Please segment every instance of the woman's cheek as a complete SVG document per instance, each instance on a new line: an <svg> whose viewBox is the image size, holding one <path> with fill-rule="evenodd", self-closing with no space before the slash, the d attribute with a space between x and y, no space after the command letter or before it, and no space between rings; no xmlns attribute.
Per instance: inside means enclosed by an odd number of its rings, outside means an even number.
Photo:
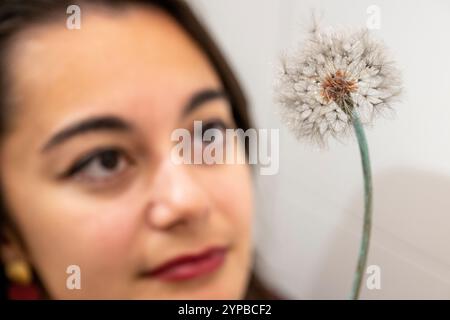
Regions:
<svg viewBox="0 0 450 320"><path fill-rule="evenodd" d="M232 165L228 168L230 172L226 181L227 185L227 188L232 196L233 201L229 201L233 207L232 212L236 215L235 219L242 220L245 224L250 224L253 217L253 189L251 180L250 169L248 165Z"/></svg>
<svg viewBox="0 0 450 320"><path fill-rule="evenodd" d="M250 168L246 165L221 165L217 168L215 168L204 177L205 188L209 193L209 197L213 202L218 211L222 213L228 221L231 228L239 230L240 236L247 237L251 231L251 227L253 215L253 193L250 172Z"/></svg>
<svg viewBox="0 0 450 320"><path fill-rule="evenodd" d="M131 207L127 204L115 202L111 205L85 204L78 202L76 207L63 206L59 207L55 206L43 210L48 218L53 217L52 221L42 224L46 234L47 241L40 241L39 233L35 233L38 237L34 243L39 246L32 251L38 254L35 258L37 267L42 266L42 275L50 287L49 291L60 297L72 297L80 295L84 297L95 296L99 291L108 292L120 291L114 286L124 282L117 280L130 276L132 268L131 258L137 248L135 244L139 215L136 208ZM68 290L65 282L69 276L66 272L69 265L75 265L80 267L81 282L82 290Z"/></svg>

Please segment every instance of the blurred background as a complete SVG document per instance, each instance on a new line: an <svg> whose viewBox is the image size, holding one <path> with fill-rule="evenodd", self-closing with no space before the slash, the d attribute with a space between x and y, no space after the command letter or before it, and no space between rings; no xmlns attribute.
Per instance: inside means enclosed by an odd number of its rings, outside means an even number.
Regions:
<svg viewBox="0 0 450 320"><path fill-rule="evenodd" d="M363 182L358 148L355 140L332 143L328 150L321 150L295 140L280 122L273 99L274 74L281 54L299 45L311 23L311 10L322 13L322 26L364 27L371 16L370 7L374 5L379 9L380 29L372 31L386 43L402 72L404 85L403 101L396 105L396 113L388 119L379 119L373 128L367 129L374 180L374 221L368 265L378 265L381 271L381 290L368 290L364 285L361 295L362 299L450 299L450 38L450 2L446 0L412 1L286 0L188 0L209 28L228 57L247 92L256 126L262 128L280 128L280 171L274 176L256 176L256 243L258 251L257 265L267 282L285 297L299 299L346 299L350 292L361 236L363 208Z"/></svg>

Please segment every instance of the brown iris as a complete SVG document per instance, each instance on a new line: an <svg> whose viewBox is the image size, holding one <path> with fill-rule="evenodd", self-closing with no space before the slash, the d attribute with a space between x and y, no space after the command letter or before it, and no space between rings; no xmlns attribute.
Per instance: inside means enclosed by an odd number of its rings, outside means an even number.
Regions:
<svg viewBox="0 0 450 320"><path fill-rule="evenodd" d="M331 74L326 77L322 83L322 95L327 104L332 101L336 102L338 105L347 109L350 101L350 93L354 92L358 89L356 81L347 79L345 72L338 70L335 74Z"/></svg>

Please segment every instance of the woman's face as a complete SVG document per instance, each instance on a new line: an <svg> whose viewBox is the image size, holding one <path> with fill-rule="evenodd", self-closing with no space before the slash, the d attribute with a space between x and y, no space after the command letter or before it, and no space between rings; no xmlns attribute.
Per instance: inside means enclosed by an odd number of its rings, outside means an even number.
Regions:
<svg viewBox="0 0 450 320"><path fill-rule="evenodd" d="M193 120L202 120L204 127L221 129L234 126L230 105L220 94L204 94L221 90L221 83L205 55L174 20L157 9L131 7L125 11L115 12L97 8L83 8L82 30L68 30L62 20L24 30L11 45L9 61L10 76L11 130L3 139L1 150L1 183L9 215L16 224L26 248L16 255L24 255L36 271L50 297L59 298L228 299L240 299L245 292L251 265L251 232L252 200L250 171L246 165L177 165L170 156L176 142L170 140L174 129L183 128L193 131ZM71 274L65 272L70 265L79 265L81 273L81 289L68 290L65 282ZM189 257L160 271L156 269L177 257Z"/></svg>

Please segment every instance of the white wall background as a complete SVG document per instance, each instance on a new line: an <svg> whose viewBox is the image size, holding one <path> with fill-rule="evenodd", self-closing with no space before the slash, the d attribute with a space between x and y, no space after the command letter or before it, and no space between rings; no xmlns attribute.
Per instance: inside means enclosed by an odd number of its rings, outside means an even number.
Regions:
<svg viewBox="0 0 450 320"><path fill-rule="evenodd" d="M279 54L296 45L310 22L311 8L324 13L323 25L365 26L368 16L365 10L372 4L381 8L381 29L376 32L389 46L403 73L405 93L393 119L380 119L368 133L374 179L374 224L371 250L368 263L381 266L381 290L362 290L362 299L414 299L425 298L450 299L450 36L450 2L446 0L415 1L399 0L352 1L346 0L189 0L206 22L231 61L247 91L257 125L262 128L280 128L280 170L278 175L258 177L257 198L258 207L257 244L260 254L258 265L273 286L289 298L310 299L346 299L349 294L358 251L362 224L362 178L358 148L353 139L344 144L335 143L327 150L317 150L293 139L292 135L280 124L273 101L272 85Z"/></svg>

